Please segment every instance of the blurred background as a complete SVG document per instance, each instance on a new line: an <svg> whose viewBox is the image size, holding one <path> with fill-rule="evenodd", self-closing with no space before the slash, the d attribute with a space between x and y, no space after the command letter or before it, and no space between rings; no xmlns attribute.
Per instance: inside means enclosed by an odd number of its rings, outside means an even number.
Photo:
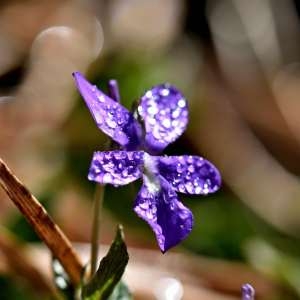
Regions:
<svg viewBox="0 0 300 300"><path fill-rule="evenodd" d="M198 154L212 161L221 171L224 186L218 193L207 197L188 197L180 194L180 199L194 212L195 226L190 236L178 247L163 256L158 250L151 229L132 212L133 201L140 183L116 189L107 186L101 238L104 245L110 243L117 223L121 222L124 226L131 257L126 279L136 299L178 300L183 299L238 299L241 283L249 282L257 288L257 299L300 299L300 100L300 60L299 26L300 6L297 0L209 0L205 1L189 0L51 0L3 0L0 4L0 156L39 199L73 242L89 243L94 185L86 179L93 151L102 149L107 139L97 128L75 87L71 73L78 69L105 92L108 79L115 78L119 83L122 103L129 108L148 88L160 83L169 82L177 86L188 99L190 108L190 122L187 130L181 138L167 148L166 154ZM0 190L0 299L51 299L48 284L35 278L49 274L49 267L38 238L5 194ZM171 298L161 293L173 284L179 292ZM30 276L27 267L35 270ZM149 277L154 285L149 287Z"/></svg>

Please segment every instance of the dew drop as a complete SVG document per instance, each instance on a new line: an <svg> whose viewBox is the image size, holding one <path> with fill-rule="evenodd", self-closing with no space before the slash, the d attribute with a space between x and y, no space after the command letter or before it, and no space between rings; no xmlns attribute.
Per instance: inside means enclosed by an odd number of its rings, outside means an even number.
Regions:
<svg viewBox="0 0 300 300"><path fill-rule="evenodd" d="M151 211L149 209L148 211L147 209L146 214L147 219L153 219L154 217Z"/></svg>
<svg viewBox="0 0 300 300"><path fill-rule="evenodd" d="M152 91L147 91L145 95L147 98L152 98L152 95L153 97Z"/></svg>
<svg viewBox="0 0 300 300"><path fill-rule="evenodd" d="M158 113L158 109L156 105L155 105L148 107L147 111L150 115L154 115Z"/></svg>
<svg viewBox="0 0 300 300"><path fill-rule="evenodd" d="M194 192L194 188L192 183L191 182L187 182L186 185L186 189L188 193L193 194Z"/></svg>
<svg viewBox="0 0 300 300"><path fill-rule="evenodd" d="M172 117L176 119L177 118L178 118L180 114L180 110L178 109L174 110L172 113Z"/></svg>
<svg viewBox="0 0 300 300"><path fill-rule="evenodd" d="M166 118L166 120L165 118L162 122L162 125L166 128L170 128L171 126L171 121L170 120Z"/></svg>
<svg viewBox="0 0 300 300"><path fill-rule="evenodd" d="M198 186L196 187L195 188L195 194L200 194L202 190L203 189L199 186Z"/></svg>
<svg viewBox="0 0 300 300"><path fill-rule="evenodd" d="M177 104L180 108L184 108L186 106L186 102L185 99L180 99Z"/></svg>
<svg viewBox="0 0 300 300"><path fill-rule="evenodd" d="M139 207L144 210L148 209L149 208L149 204L146 200L145 202L139 204Z"/></svg>
<svg viewBox="0 0 300 300"><path fill-rule="evenodd" d="M195 169L193 165L189 165L188 167L188 171L192 173L194 173Z"/></svg>
<svg viewBox="0 0 300 300"><path fill-rule="evenodd" d="M183 184L179 184L178 187L179 192L184 193L185 191L185 186Z"/></svg>
<svg viewBox="0 0 300 300"><path fill-rule="evenodd" d="M108 173L107 173L103 175L103 182L106 183L110 183L112 180L112 175Z"/></svg>
<svg viewBox="0 0 300 300"><path fill-rule="evenodd" d="M159 94L162 96L168 96L170 92L169 89L163 89L159 91Z"/></svg>
<svg viewBox="0 0 300 300"><path fill-rule="evenodd" d="M182 173L184 170L184 166L182 164L178 163L176 167L176 171L179 173Z"/></svg>
<svg viewBox="0 0 300 300"><path fill-rule="evenodd" d="M105 99L103 95L101 95L97 97L100 102L103 103L105 102Z"/></svg>
<svg viewBox="0 0 300 300"><path fill-rule="evenodd" d="M147 120L148 124L154 126L156 123L156 121L154 117L148 117Z"/></svg>
<svg viewBox="0 0 300 300"><path fill-rule="evenodd" d="M194 160L193 156L189 155L187 158L187 162L191 164L195 161Z"/></svg>
<svg viewBox="0 0 300 300"><path fill-rule="evenodd" d="M113 128L113 129L117 127L117 123L113 120L109 118L106 120L106 125L107 123L108 127Z"/></svg>
<svg viewBox="0 0 300 300"><path fill-rule="evenodd" d="M127 169L126 169L122 171L122 177L128 177L128 173Z"/></svg>
<svg viewBox="0 0 300 300"><path fill-rule="evenodd" d="M175 205L172 201L172 203L170 203L170 210L173 210L171 211L175 210Z"/></svg>

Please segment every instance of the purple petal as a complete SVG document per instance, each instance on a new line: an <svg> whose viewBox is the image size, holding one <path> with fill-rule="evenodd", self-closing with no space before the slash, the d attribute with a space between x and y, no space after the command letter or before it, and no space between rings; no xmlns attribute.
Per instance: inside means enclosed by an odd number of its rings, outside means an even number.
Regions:
<svg viewBox="0 0 300 300"><path fill-rule="evenodd" d="M138 216L145 220L150 225L156 236L157 241L160 248L163 253L165 252L170 248L176 245L186 238L192 229L193 225L193 217L192 212L179 201L178 201L176 193L170 184L161 176L159 176L160 188L161 189L157 190L147 183L147 179L144 176L144 183L138 195L134 205L134 210Z"/></svg>
<svg viewBox="0 0 300 300"><path fill-rule="evenodd" d="M109 94L111 98L117 102L121 103L120 102L120 97L118 84L117 80L112 79L110 80L109 80L108 84Z"/></svg>
<svg viewBox="0 0 300 300"><path fill-rule="evenodd" d="M159 85L146 92L144 96L141 99L138 109L139 114L144 121L146 134L145 139L146 147L151 152L157 153L162 151L166 146L178 138L185 130L188 122L188 115L187 102L181 93L174 87L168 84L162 84L164 85Z"/></svg>
<svg viewBox="0 0 300 300"><path fill-rule="evenodd" d="M91 84L85 79L83 75L76 71L73 75L76 81L77 88L85 101L98 127L115 141L128 150L135 150L140 143L141 131L141 126L134 118L132 114L125 108L102 92L95 86Z"/></svg>
<svg viewBox="0 0 300 300"><path fill-rule="evenodd" d="M255 291L253 287L248 283L243 285L241 291L242 289L242 300L254 300L255 295Z"/></svg>
<svg viewBox="0 0 300 300"><path fill-rule="evenodd" d="M144 151L134 151L130 152L126 151L107 151L105 152L96 152L94 153L91 165L88 176L88 179L102 184L125 185L129 183L134 181L142 176L143 162Z"/></svg>
<svg viewBox="0 0 300 300"><path fill-rule="evenodd" d="M176 191L183 193L192 194L205 194L212 193L218 190L221 184L221 178L220 174L218 170L213 164L201 157L184 155L185 156L181 156L159 157L158 162L158 168L161 175L172 184Z"/></svg>

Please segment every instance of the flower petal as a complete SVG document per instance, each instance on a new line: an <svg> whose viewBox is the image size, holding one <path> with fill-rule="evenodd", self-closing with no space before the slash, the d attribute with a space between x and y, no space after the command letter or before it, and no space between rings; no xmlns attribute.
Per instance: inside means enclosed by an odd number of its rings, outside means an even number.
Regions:
<svg viewBox="0 0 300 300"><path fill-rule="evenodd" d="M145 139L146 147L150 152L155 153L161 152L166 146L178 138L184 131L188 122L188 112L186 99L183 96L176 88L168 84L162 84L154 87L145 93L145 94L141 99L138 109L138 113L144 121L146 134Z"/></svg>
<svg viewBox="0 0 300 300"><path fill-rule="evenodd" d="M192 229L193 225L193 217L192 212L181 203L177 198L176 193L170 184L161 176L159 176L160 185L160 189L156 190L148 186L147 180L144 176L144 183L138 195L134 205L134 210L138 216L145 220L150 225L156 236L157 241L160 248L163 253L167 251L170 248L176 245L186 238Z"/></svg>
<svg viewBox="0 0 300 300"><path fill-rule="evenodd" d="M205 194L212 193L218 190L221 184L221 178L220 174L218 170L213 164L201 157L197 156L183 155L185 156L181 156L159 157L158 162L158 168L161 175L166 178L178 192L190 194Z"/></svg>
<svg viewBox="0 0 300 300"><path fill-rule="evenodd" d="M88 176L88 179L103 184L112 184L116 186L121 185L125 185L129 183L134 181L142 176L143 163L143 159L144 153L143 151L108 151L104 152L96 152L94 153L91 165Z"/></svg>
<svg viewBox="0 0 300 300"><path fill-rule="evenodd" d="M76 71L73 75L75 79L78 90L85 101L98 127L115 141L128 150L135 150L140 143L141 131L141 125L135 120L133 116L128 110L105 94L87 81L82 74Z"/></svg>

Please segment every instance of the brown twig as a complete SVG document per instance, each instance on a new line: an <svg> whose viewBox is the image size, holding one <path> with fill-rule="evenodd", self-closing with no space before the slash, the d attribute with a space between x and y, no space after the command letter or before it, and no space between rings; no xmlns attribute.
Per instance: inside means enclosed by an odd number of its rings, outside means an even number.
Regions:
<svg viewBox="0 0 300 300"><path fill-rule="evenodd" d="M3 161L0 158L0 184L10 198L32 226L37 234L45 243L53 254L60 262L72 281L75 285L79 284L83 267L81 262L70 242L58 226L54 222L45 209L39 202L20 181L12 173Z"/></svg>

